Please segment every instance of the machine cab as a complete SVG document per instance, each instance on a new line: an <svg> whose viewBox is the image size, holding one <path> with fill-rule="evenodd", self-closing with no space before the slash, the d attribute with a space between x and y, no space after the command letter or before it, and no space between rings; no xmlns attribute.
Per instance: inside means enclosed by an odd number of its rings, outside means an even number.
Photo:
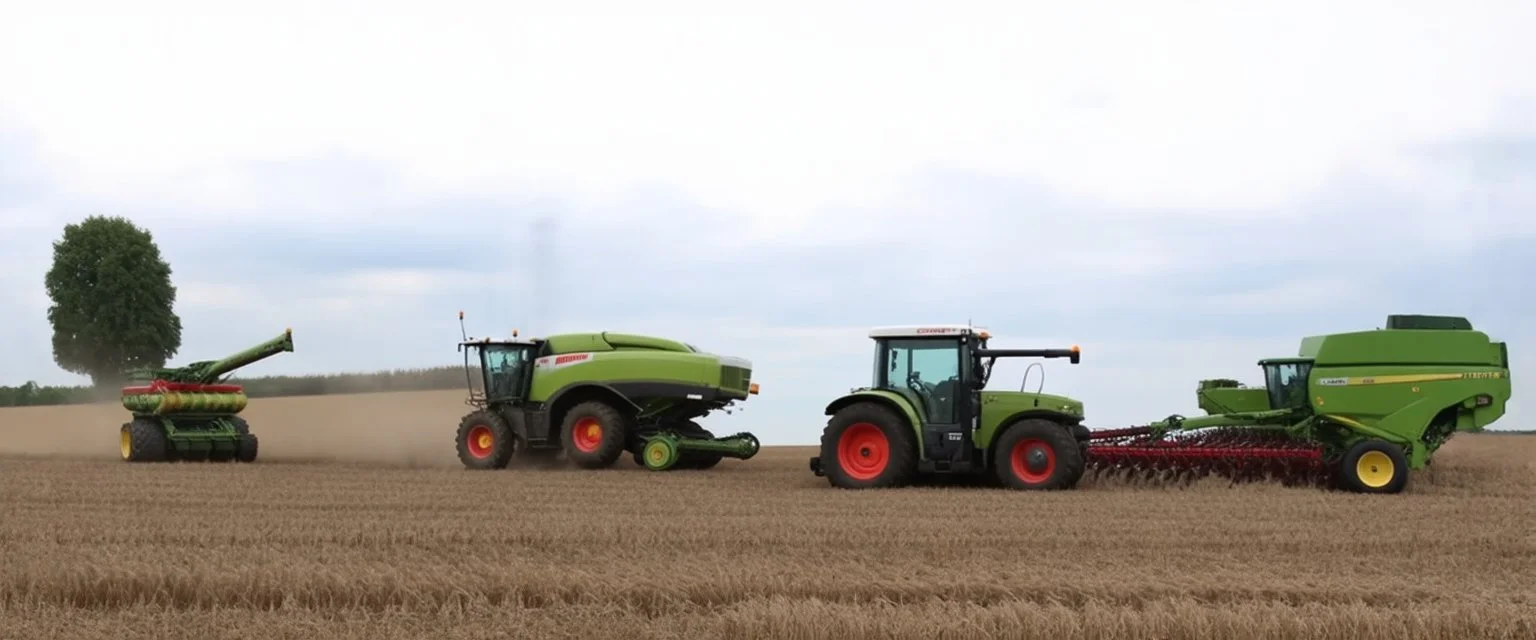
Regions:
<svg viewBox="0 0 1536 640"><path fill-rule="evenodd" d="M526 342L473 341L464 343L466 372L471 365L471 354L478 354L485 400L491 402L515 402L524 398L530 381L531 369L537 344Z"/></svg>
<svg viewBox="0 0 1536 640"><path fill-rule="evenodd" d="M972 415L968 402L971 396L974 373L968 365L970 353L980 338L973 328L962 325L942 325L938 326L882 327L870 332L876 346L872 384L874 388L892 391L906 397L930 424L957 425L969 423Z"/></svg>
<svg viewBox="0 0 1536 640"><path fill-rule="evenodd" d="M1258 362L1264 371L1265 383L1269 398L1269 406L1273 409L1295 409L1309 406L1308 385L1310 373L1314 360L1305 358L1284 358L1282 359L1269 359Z"/></svg>

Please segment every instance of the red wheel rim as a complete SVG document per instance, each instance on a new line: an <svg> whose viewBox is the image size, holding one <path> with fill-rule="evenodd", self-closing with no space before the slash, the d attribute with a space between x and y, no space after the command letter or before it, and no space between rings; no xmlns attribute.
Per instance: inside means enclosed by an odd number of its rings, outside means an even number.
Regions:
<svg viewBox="0 0 1536 640"><path fill-rule="evenodd" d="M467 447L470 454L477 458L486 458L491 454L494 444L494 437L489 427L482 425L477 425L470 430L467 439Z"/></svg>
<svg viewBox="0 0 1536 640"><path fill-rule="evenodd" d="M877 477L884 471L889 461L889 443L884 433L872 423L858 423L846 429L840 436L838 448L838 462L846 474L856 480L869 480Z"/></svg>
<svg viewBox="0 0 1536 640"><path fill-rule="evenodd" d="M1018 441L1011 451L1011 467L1015 476L1026 483L1035 484L1042 483L1048 480L1054 471L1056 464L1056 459L1053 448L1043 440L1031 438ZM1031 458L1032 454L1039 454L1043 459L1036 464L1037 470L1031 470Z"/></svg>
<svg viewBox="0 0 1536 640"><path fill-rule="evenodd" d="M600 422L594 418L588 417L578 420L572 428L572 437L573 443L578 450L589 453L597 450L602 440L602 428Z"/></svg>

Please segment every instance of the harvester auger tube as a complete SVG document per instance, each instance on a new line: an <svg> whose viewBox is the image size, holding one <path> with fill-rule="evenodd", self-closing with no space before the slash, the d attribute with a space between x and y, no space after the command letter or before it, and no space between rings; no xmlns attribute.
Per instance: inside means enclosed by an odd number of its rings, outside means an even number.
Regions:
<svg viewBox="0 0 1536 640"><path fill-rule="evenodd" d="M131 462L184 461L227 461L254 462L259 444L245 420L237 416L249 403L241 385L223 383L219 378L237 369L280 353L294 351L292 333L289 329L277 337L218 360L195 362L182 367L137 369L127 373L134 383L121 389L121 405L133 414L133 420L120 427L120 447L122 460Z"/></svg>
<svg viewBox="0 0 1536 640"><path fill-rule="evenodd" d="M1304 337L1296 356L1260 360L1266 385L1246 388L1225 377L1199 382L1196 400L1207 415L1191 417L1174 416L1145 426L1091 432L1087 460L1095 475L1128 475L1188 481L1211 474L1235 481L1278 480L1289 485L1313 485L1371 494L1398 493L1406 488L1410 471L1425 468L1434 452L1459 431L1479 431L1503 416L1512 392L1507 345L1473 329L1469 320L1454 316L1388 315L1386 328Z"/></svg>

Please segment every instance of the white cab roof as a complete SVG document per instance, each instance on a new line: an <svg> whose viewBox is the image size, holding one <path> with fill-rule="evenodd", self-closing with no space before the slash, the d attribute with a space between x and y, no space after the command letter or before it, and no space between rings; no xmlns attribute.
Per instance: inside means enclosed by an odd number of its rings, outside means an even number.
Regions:
<svg viewBox="0 0 1536 640"><path fill-rule="evenodd" d="M961 324L929 324L927 325L903 325L875 327L870 332L869 337L874 338L909 337L935 337L968 335L975 335L986 332L984 327Z"/></svg>

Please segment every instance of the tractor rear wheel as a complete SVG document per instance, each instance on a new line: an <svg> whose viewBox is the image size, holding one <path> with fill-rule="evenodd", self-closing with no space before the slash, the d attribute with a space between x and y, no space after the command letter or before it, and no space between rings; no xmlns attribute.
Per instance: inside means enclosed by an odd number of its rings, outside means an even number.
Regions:
<svg viewBox="0 0 1536 640"><path fill-rule="evenodd" d="M1403 491L1408 481L1409 467L1405 456L1401 448L1384 440L1372 438L1354 444L1340 460L1336 475L1340 487L1349 491L1374 494L1391 494Z"/></svg>
<svg viewBox="0 0 1536 640"><path fill-rule="evenodd" d="M608 468L627 450L626 444L631 430L628 420L622 413L605 402L594 400L578 404L566 413L562 421L562 444L569 459L579 467L589 469Z"/></svg>
<svg viewBox="0 0 1536 640"><path fill-rule="evenodd" d="M911 426L889 409L879 404L864 402L845 407L830 417L822 437L820 454L825 475L833 486L849 489L896 487L910 482L916 474L917 456L915 437Z"/></svg>
<svg viewBox="0 0 1536 640"><path fill-rule="evenodd" d="M123 424L120 431L120 445L122 460L130 462L160 462L168 460L169 448L165 432L157 421L143 418L136 418L132 422Z"/></svg>
<svg viewBox="0 0 1536 640"><path fill-rule="evenodd" d="M462 419L456 437L456 446L459 459L466 468L481 470L505 468L513 453L515 446L513 431L499 414L493 411L484 409L472 412Z"/></svg>
<svg viewBox="0 0 1536 640"><path fill-rule="evenodd" d="M1084 472L1085 463L1079 443L1069 430L1061 425L1043 419L1025 419L1008 428L993 446L993 466L998 478L1007 488L1029 490L1054 490L1072 488Z"/></svg>

